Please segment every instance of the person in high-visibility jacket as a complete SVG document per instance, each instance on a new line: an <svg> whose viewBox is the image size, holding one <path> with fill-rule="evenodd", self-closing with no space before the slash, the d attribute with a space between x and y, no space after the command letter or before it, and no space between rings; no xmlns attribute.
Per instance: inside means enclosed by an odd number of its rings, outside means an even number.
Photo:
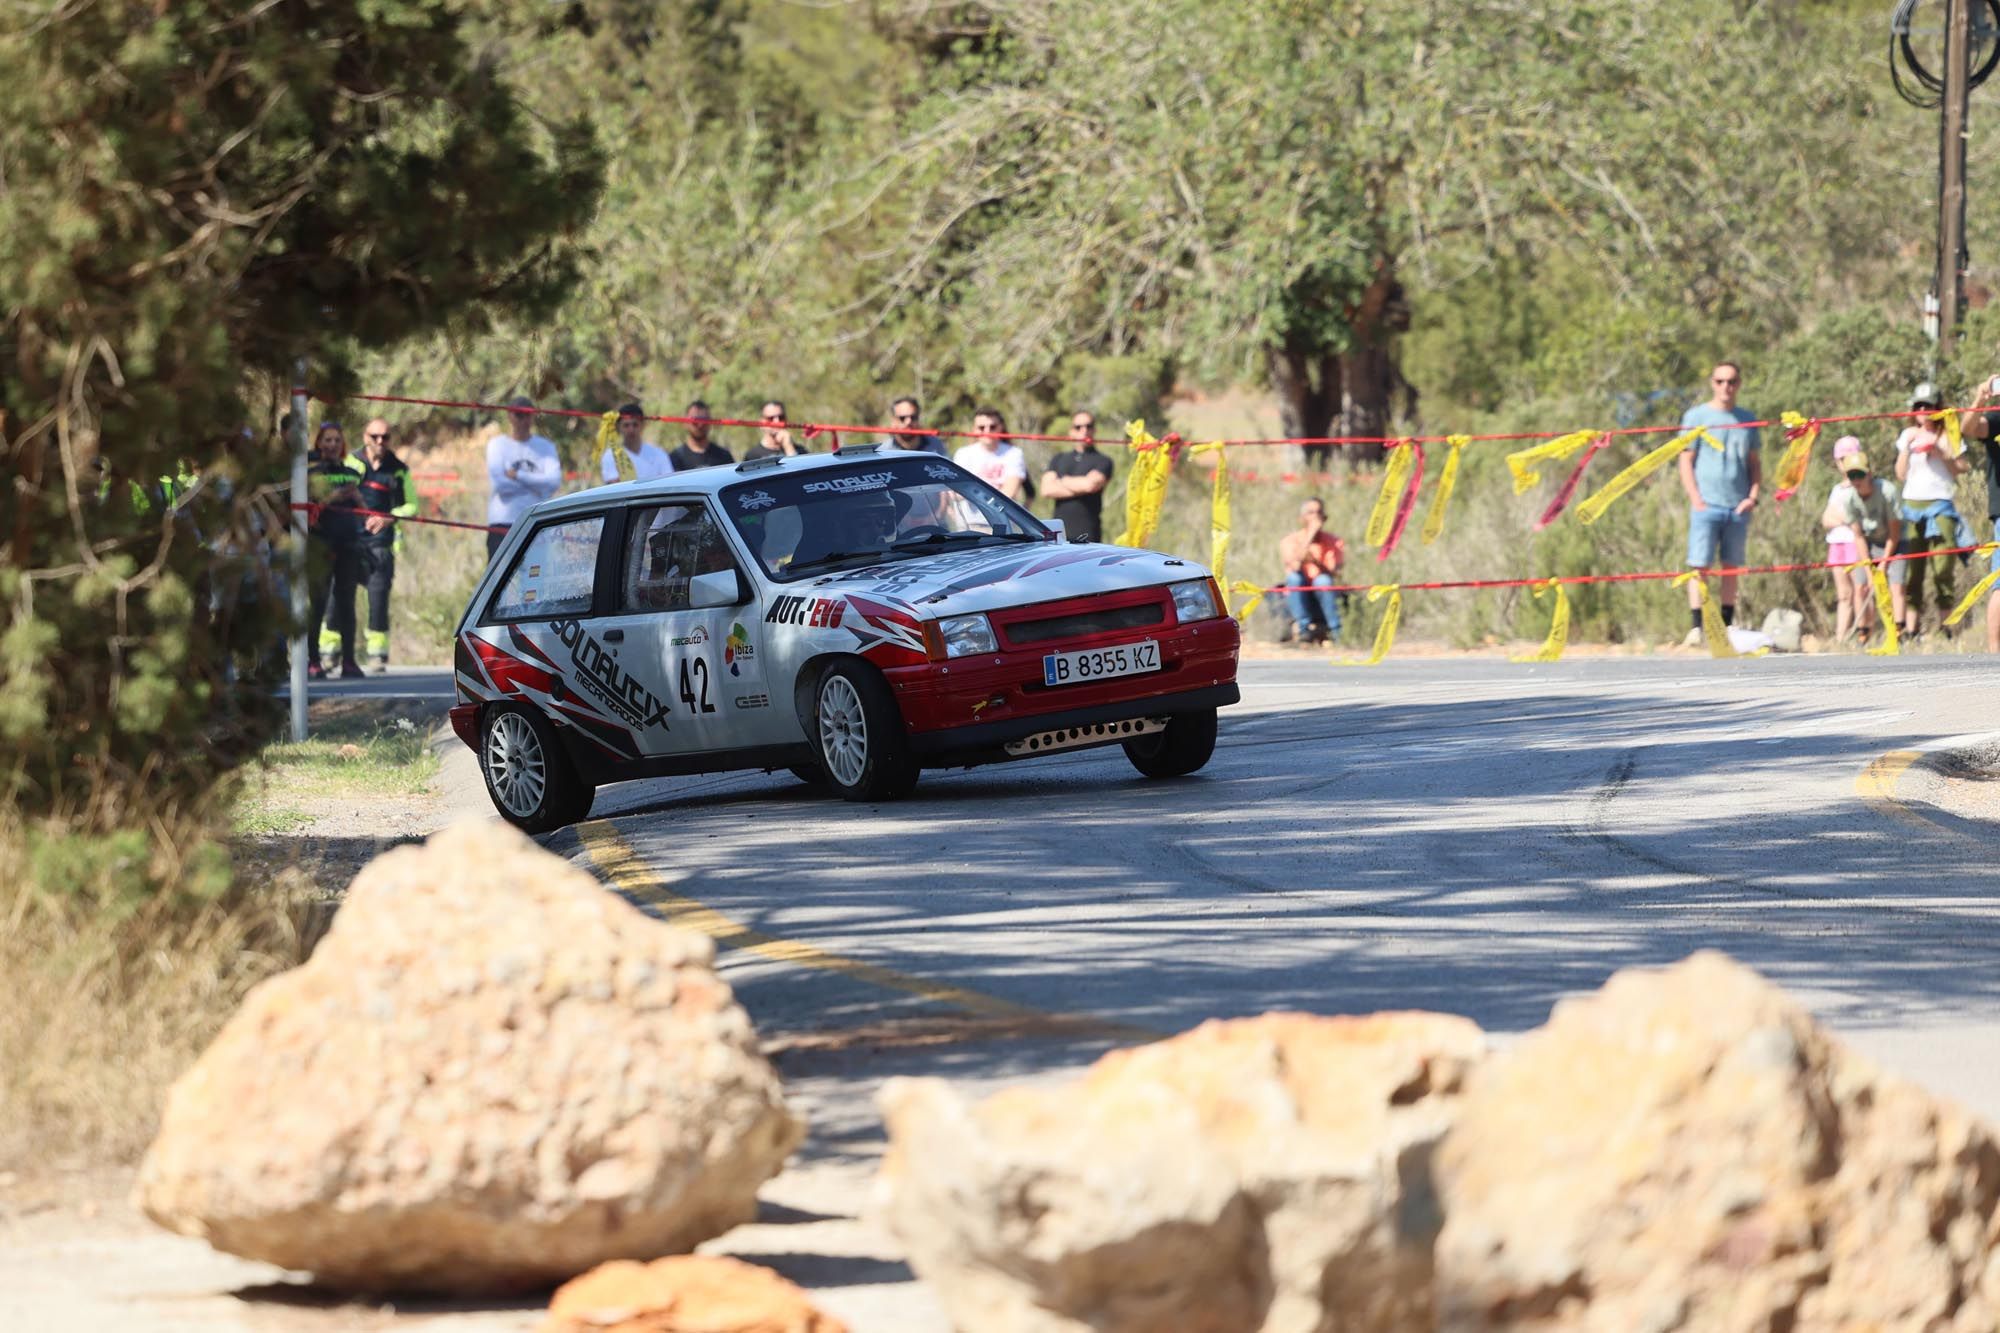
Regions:
<svg viewBox="0 0 2000 1333"><path fill-rule="evenodd" d="M311 593L311 629L317 640L317 652L308 673L318 679L327 672L323 661L338 650L342 678L358 678L365 674L356 659L355 601L360 569L363 518L357 514L364 464L348 453L343 429L335 422L324 422L318 431L308 469L308 497L316 506L310 532L316 540L308 550L308 576Z"/></svg>
<svg viewBox="0 0 2000 1333"><path fill-rule="evenodd" d="M395 556L401 545L401 528L396 520L417 515L418 498L412 473L391 447L391 426L381 418L369 421L364 429L362 453L358 457L362 472L359 490L362 510L371 511L364 519L360 547L360 578L368 598L368 622L365 638L366 652L374 668L385 669L388 663L390 594L395 575Z"/></svg>

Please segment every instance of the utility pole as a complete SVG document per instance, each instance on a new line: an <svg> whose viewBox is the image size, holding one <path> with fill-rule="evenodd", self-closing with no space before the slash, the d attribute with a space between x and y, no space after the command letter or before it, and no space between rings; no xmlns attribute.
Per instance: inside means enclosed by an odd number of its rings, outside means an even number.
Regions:
<svg viewBox="0 0 2000 1333"><path fill-rule="evenodd" d="M1939 223L1935 291L1937 304L1937 350L1940 361L1949 361L1964 310L1966 273L1968 262L1965 239L1968 100L1971 70L1971 10L1976 0L1946 0L1940 167Z"/></svg>
<svg viewBox="0 0 2000 1333"><path fill-rule="evenodd" d="M307 620L310 613L308 582L308 468L307 450L309 401L306 384L306 361L302 358L296 362L287 442L291 451L290 515L293 529L290 566L290 611L294 629L290 642L290 729L293 742L305 741L308 729L308 663Z"/></svg>

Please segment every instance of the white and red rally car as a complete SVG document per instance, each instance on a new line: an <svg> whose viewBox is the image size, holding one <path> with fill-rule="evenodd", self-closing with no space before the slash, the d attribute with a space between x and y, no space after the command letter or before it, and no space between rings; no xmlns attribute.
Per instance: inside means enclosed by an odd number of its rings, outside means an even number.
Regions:
<svg viewBox="0 0 2000 1333"><path fill-rule="evenodd" d="M634 778L781 767L857 801L905 796L923 768L963 767L1118 742L1144 775L1169 778L1198 770L1213 753L1218 707L1236 702L1239 635L1207 570L1174 557L1116 546L1075 544L967 471L935 455L888 447L826 455L763 459L565 495L536 506L507 536L457 628L455 731L477 754L493 801L506 820L544 832L586 816L598 784Z"/></svg>

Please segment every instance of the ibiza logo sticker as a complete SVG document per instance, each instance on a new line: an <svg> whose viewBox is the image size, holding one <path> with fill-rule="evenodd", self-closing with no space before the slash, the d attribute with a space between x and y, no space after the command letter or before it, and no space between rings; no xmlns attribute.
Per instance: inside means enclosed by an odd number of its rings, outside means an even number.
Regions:
<svg viewBox="0 0 2000 1333"><path fill-rule="evenodd" d="M740 676L741 672L740 667L742 662L754 660L755 650L749 641L747 632L742 624L736 623L732 627L724 646L724 660L732 676Z"/></svg>
<svg viewBox="0 0 2000 1333"><path fill-rule="evenodd" d="M598 699L616 715L638 729L655 726L667 729L668 702L655 696L635 678L621 668L613 656L575 620L558 620L551 623L551 629L569 650L574 671L569 676L574 683Z"/></svg>

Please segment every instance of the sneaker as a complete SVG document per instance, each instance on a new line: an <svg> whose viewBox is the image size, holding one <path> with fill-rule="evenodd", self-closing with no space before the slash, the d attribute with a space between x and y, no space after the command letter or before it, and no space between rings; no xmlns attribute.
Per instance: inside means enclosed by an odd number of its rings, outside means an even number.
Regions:
<svg viewBox="0 0 2000 1333"><path fill-rule="evenodd" d="M1295 644L1303 646L1313 643L1313 627L1303 622L1294 622L1292 629L1292 640Z"/></svg>
<svg viewBox="0 0 2000 1333"><path fill-rule="evenodd" d="M309 680L323 680L326 675L325 669L322 663L316 659L309 661L307 668L307 675Z"/></svg>
<svg viewBox="0 0 2000 1333"><path fill-rule="evenodd" d="M369 666L375 674L386 674L388 667L388 657L386 653L371 655Z"/></svg>
<svg viewBox="0 0 2000 1333"><path fill-rule="evenodd" d="M342 663L338 678L344 680L365 679L367 674L356 661L350 659Z"/></svg>
<svg viewBox="0 0 2000 1333"><path fill-rule="evenodd" d="M1700 647L1704 642L1705 638L1704 631L1699 628L1691 628L1681 642L1683 647Z"/></svg>

